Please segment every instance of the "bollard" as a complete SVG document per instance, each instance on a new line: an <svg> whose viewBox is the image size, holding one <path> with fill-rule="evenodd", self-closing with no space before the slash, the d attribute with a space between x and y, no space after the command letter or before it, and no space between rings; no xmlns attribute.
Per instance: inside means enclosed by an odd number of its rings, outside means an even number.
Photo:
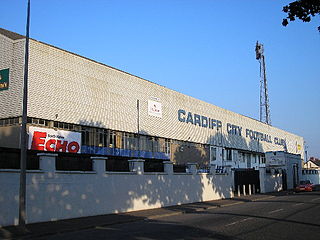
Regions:
<svg viewBox="0 0 320 240"><path fill-rule="evenodd" d="M243 187L243 195L246 196L246 188L244 184Z"/></svg>
<svg viewBox="0 0 320 240"><path fill-rule="evenodd" d="M251 184L249 184L248 187L249 188L248 191L249 189L248 194L251 195Z"/></svg>
<svg viewBox="0 0 320 240"><path fill-rule="evenodd" d="M238 196L239 198L241 194L240 191L240 185L238 185Z"/></svg>

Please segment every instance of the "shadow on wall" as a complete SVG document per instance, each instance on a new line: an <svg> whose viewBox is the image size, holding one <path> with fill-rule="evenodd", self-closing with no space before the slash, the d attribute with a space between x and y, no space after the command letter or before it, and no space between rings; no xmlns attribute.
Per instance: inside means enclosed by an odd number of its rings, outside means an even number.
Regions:
<svg viewBox="0 0 320 240"><path fill-rule="evenodd" d="M181 204L216 199L223 197L230 197L232 182L230 171L226 174L221 175L201 173L185 173L181 174L167 173L142 173L142 174L130 172L122 173L105 173L105 160L102 159L94 161L94 168L95 172L77 172L55 171L55 160L54 156L47 156L45 160L41 160L44 172L27 174L27 211L29 222L37 222L55 220L59 219L104 214L115 212L123 212ZM12 200L17 205L19 173L0 173L0 185L3 193L13 192L13 194L2 194L0 210L9 216L18 212L15 210L6 211L7 206L12 206ZM204 152L194 148L194 156L200 156L200 159L207 159ZM98 122L79 121L83 124L94 126L103 126ZM221 136L222 141L226 146L230 140ZM147 131L140 132L147 135ZM207 164L204 160L201 164ZM208 141L215 137L210 137Z"/></svg>
<svg viewBox="0 0 320 240"><path fill-rule="evenodd" d="M247 141L243 134L239 135L240 134L229 134L227 135L222 133L218 131L216 134L210 136L207 140L207 144L215 145L216 146L225 148L229 148L246 151L259 152L264 152L264 150L263 146L259 140L252 139L250 138L248 143Z"/></svg>
<svg viewBox="0 0 320 240"><path fill-rule="evenodd" d="M41 160L41 166L44 167L45 172L36 174L32 173L27 174L27 213L29 222L37 222L94 215L104 214L116 212L124 212L194 202L203 201L203 176L194 174L152 173L145 173L139 174L131 172L121 173L105 173L105 160L94 160L94 172L55 171L55 156L48 156ZM6 181L7 186L14 185L18 180L18 174L15 174ZM94 126L103 126L98 122L79 121L83 124ZM2 197L5 198L3 207L15 199L11 198ZM141 130L141 134L147 135L147 132ZM15 198L18 196L18 191L16 191Z"/></svg>
<svg viewBox="0 0 320 240"><path fill-rule="evenodd" d="M20 126L16 126L12 125L13 126L4 126L0 127L0 147L13 148L19 148L20 146Z"/></svg>
<svg viewBox="0 0 320 240"><path fill-rule="evenodd" d="M205 145L201 145L187 142L182 142L181 144L177 143L172 143L171 150L173 154L172 155L172 161L177 164L180 165L187 165L187 163L196 163L198 169L204 169L209 166L209 159L210 151L209 147Z"/></svg>

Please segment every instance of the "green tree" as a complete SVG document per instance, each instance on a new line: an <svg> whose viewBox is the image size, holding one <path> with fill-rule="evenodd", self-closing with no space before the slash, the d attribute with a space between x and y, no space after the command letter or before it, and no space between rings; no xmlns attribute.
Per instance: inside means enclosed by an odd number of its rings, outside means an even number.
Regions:
<svg viewBox="0 0 320 240"><path fill-rule="evenodd" d="M320 0L297 0L283 7L283 12L287 13L287 17L283 19L282 26L287 26L289 22L287 20L294 21L296 20L296 17L304 22L310 22L312 17L316 16L316 15L320 14ZM320 33L320 25L318 29Z"/></svg>

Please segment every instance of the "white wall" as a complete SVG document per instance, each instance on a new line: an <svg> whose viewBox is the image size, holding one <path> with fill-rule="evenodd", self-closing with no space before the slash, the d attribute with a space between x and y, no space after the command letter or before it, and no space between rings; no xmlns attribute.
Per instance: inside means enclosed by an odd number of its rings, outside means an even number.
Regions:
<svg viewBox="0 0 320 240"><path fill-rule="evenodd" d="M104 171L105 167L105 161L101 160L94 160L94 171L85 173L81 172L59 172L54 170L54 156L41 156L40 165L43 170L37 171L32 171L27 173L27 223L39 222L112 213L126 212L201 201L205 201L232 197L232 187L233 179L228 168L228 174L219 175L211 174L198 174L193 170L188 174L173 174L172 167L165 167L166 173L145 173L141 172L115 173L108 173ZM1 169L0 176L0 226L13 225L18 223L19 172L10 170L5 171ZM142 164L138 162L135 164Z"/></svg>
<svg viewBox="0 0 320 240"><path fill-rule="evenodd" d="M272 169L271 173L266 173L266 169L265 167L261 167L259 170L260 176L260 181L261 193L273 192L277 192L283 190L282 178L282 174L277 173L276 175Z"/></svg>
<svg viewBox="0 0 320 240"><path fill-rule="evenodd" d="M301 180L309 180L314 184L320 184L320 171L316 170L310 170L304 169L303 168L304 172L301 176Z"/></svg>

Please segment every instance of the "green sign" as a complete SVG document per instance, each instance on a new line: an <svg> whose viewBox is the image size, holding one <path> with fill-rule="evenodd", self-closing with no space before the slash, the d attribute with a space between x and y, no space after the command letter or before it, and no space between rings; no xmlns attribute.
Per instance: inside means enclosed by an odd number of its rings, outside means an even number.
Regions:
<svg viewBox="0 0 320 240"><path fill-rule="evenodd" d="M0 91L4 90L8 90L9 86L9 69L2 69L4 70L0 70Z"/></svg>

